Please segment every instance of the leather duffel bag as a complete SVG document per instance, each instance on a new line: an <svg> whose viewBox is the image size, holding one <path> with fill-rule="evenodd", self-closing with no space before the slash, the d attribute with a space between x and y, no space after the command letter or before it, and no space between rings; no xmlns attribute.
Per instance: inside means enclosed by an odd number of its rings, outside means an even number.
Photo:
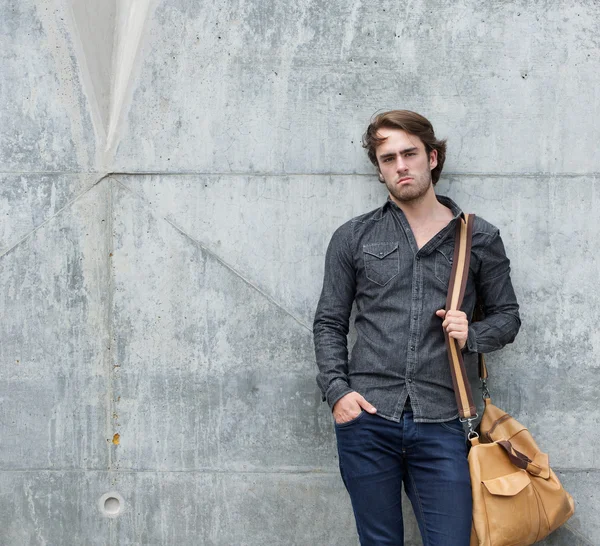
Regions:
<svg viewBox="0 0 600 546"><path fill-rule="evenodd" d="M511 416L491 403L491 398L485 398L486 405L479 428L479 438L471 434L471 448L468 456L473 498L473 526L471 544L481 546L529 545L541 540L568 520L574 512L573 498L564 489L549 465L548 455L541 451L527 428Z"/></svg>
<svg viewBox="0 0 600 546"><path fill-rule="evenodd" d="M472 426L477 416L461 352L456 341L446 334L446 341L457 404L461 421L468 423L468 440L471 446L468 457L470 472L473 502L473 521L471 539L471 546L527 546L541 540L568 520L574 512L574 503L572 498L564 489L549 465L548 455L540 450L527 428L507 413L492 404L487 385L488 374L483 355L479 355L479 372L482 383L485 408L477 431ZM458 222L452 272L446 306L447 311L460 309L468 276L474 215L465 215L464 220Z"/></svg>

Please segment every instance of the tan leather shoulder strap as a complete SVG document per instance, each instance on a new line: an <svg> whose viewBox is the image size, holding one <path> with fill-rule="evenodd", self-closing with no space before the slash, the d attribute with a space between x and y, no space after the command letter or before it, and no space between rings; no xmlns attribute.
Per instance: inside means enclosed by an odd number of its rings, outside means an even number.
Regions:
<svg viewBox="0 0 600 546"><path fill-rule="evenodd" d="M457 310L461 307L465 292L469 272L474 215L469 214L458 220L455 241L455 245L452 270L446 304L446 310ZM450 338L446 332L445 337L457 405L460 417L464 419L476 417L476 410L461 351L456 340Z"/></svg>

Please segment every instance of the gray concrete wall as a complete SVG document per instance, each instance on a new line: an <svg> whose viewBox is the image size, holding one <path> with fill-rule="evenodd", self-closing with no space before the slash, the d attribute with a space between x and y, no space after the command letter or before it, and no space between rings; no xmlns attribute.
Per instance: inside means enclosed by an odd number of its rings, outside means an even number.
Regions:
<svg viewBox="0 0 600 546"><path fill-rule="evenodd" d="M338 474L331 418L316 389L310 324L320 289L325 247L333 230L350 217L378 206L385 197L360 146L361 134L375 109L402 107L425 113L449 144L449 157L439 191L500 227L513 263L514 281L522 307L523 328L515 344L489 358L494 400L529 426L578 506L573 519L544 543L563 546L600 544L599 462L593 445L600 431L598 397L600 181L596 149L600 136L598 88L600 4L592 0L494 2L423 0L407 2L231 0L191 1L4 0L0 8L0 310L0 545L357 545L351 509ZM412 514L407 510L407 544L420 544ZM120 499L120 513L104 512L106 494Z"/></svg>

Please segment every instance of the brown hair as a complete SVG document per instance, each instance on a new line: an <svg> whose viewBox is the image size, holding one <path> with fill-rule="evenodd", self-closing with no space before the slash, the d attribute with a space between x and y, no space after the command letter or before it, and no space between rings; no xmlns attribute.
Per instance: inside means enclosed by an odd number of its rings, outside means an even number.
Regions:
<svg viewBox="0 0 600 546"><path fill-rule="evenodd" d="M440 140L436 139L432 125L426 118L417 113L406 110L392 110L374 116L362 138L362 145L367 151L370 161L379 169L376 153L376 148L385 140L376 136L380 128L400 129L407 133L418 137L423 142L428 158L432 150L437 150L437 165L431 172L433 185L438 182L445 161L446 151L446 140Z"/></svg>

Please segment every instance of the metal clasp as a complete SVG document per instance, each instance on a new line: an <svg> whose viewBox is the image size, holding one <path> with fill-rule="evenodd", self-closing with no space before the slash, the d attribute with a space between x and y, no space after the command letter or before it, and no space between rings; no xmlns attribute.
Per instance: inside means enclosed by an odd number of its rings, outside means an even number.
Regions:
<svg viewBox="0 0 600 546"><path fill-rule="evenodd" d="M469 440L476 438L479 438L479 434L474 430L473 425L473 421L474 421L478 418L478 414L476 413L477 414L473 417L467 418L459 418L460 423L465 423L465 421L468 425L468 431L467 436Z"/></svg>

